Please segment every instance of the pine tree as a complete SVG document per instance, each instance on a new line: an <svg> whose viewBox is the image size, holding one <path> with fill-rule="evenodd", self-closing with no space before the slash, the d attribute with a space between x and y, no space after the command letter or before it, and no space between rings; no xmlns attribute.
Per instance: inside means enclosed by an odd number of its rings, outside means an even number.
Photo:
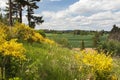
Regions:
<svg viewBox="0 0 120 80"><path fill-rule="evenodd" d="M25 6L30 4L25 0L14 0L14 3L15 1L18 9L15 9L18 11L19 17L19 22L22 23L22 7L26 7Z"/></svg>
<svg viewBox="0 0 120 80"><path fill-rule="evenodd" d="M40 1L41 0L9 0L9 3L6 4L10 6L8 8L7 6L5 10L6 12L6 16L9 17L9 24L12 26L14 23L14 21L18 21L18 22L22 23L22 12L24 7L27 6L27 13L28 25L33 28L34 28L36 24L40 24L44 22L45 21L41 19L44 17L40 16L35 16L34 14L34 10L39 8L39 5L38 7L36 3Z"/></svg>
<svg viewBox="0 0 120 80"><path fill-rule="evenodd" d="M35 24L40 24L44 22L44 20L42 20L42 16L35 16L34 14L34 10L39 8L39 5L38 7L36 3L40 1L41 0L27 0L29 4L28 6L27 4L27 13L28 25L32 28L36 27L35 26Z"/></svg>

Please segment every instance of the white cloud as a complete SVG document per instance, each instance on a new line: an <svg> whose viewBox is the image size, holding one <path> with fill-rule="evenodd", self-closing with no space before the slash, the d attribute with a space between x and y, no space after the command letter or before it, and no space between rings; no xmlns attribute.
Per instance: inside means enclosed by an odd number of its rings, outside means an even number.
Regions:
<svg viewBox="0 0 120 80"><path fill-rule="evenodd" d="M79 0L79 1L70 6L69 5L69 9L68 7L69 12L81 14L86 14L87 12L89 13L93 12L92 13L103 11L110 10L115 10L120 9L120 0L114 0L116 1L112 0Z"/></svg>
<svg viewBox="0 0 120 80"><path fill-rule="evenodd" d="M113 24L115 24L120 25L120 0L79 0L79 1L71 5L66 9L61 11L56 12L50 11L52 12L48 11L44 11L41 13L39 14L42 14L45 20L45 21L40 27L41 28L58 29L78 29L95 30L103 30L101 29L109 30L111 29ZM35 27L38 28L39 28L39 27Z"/></svg>
<svg viewBox="0 0 120 80"><path fill-rule="evenodd" d="M2 0L4 1L1 0L0 3L0 8L5 8L6 4L6 2L9 0Z"/></svg>

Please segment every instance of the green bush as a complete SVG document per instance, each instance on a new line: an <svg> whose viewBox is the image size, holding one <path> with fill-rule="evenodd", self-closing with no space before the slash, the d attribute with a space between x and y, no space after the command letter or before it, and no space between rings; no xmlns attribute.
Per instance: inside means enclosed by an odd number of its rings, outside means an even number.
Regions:
<svg viewBox="0 0 120 80"><path fill-rule="evenodd" d="M38 30L36 31L44 37L46 37L46 35L44 31L42 30Z"/></svg>
<svg viewBox="0 0 120 80"><path fill-rule="evenodd" d="M120 42L113 40L106 40L108 41L104 41L100 43L97 49L100 51L100 50L104 50L106 53L110 52L108 53L112 53L113 56L120 56Z"/></svg>

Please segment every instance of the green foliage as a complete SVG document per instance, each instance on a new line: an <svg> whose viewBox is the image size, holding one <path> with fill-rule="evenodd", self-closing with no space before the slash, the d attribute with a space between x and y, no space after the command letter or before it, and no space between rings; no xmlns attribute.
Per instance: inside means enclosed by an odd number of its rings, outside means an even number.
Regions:
<svg viewBox="0 0 120 80"><path fill-rule="evenodd" d="M75 74L80 75L76 73L78 72L74 69L75 64L74 66L74 61L73 52L67 49L64 49L58 46L54 46L46 44L43 44L33 43L31 47L30 44L26 43L23 45L26 47L27 51L28 55L27 53L28 60L23 67L24 67L24 69L22 73L22 76L21 77L25 80L68 80L75 79Z"/></svg>
<svg viewBox="0 0 120 80"><path fill-rule="evenodd" d="M113 40L106 40L108 41L104 41L99 44L98 48L99 52L100 50L104 50L107 54L107 52L112 53L113 56L117 55L120 56L120 42Z"/></svg>
<svg viewBox="0 0 120 80"><path fill-rule="evenodd" d="M35 30L44 37L46 37L46 35L44 31L42 30Z"/></svg>
<svg viewBox="0 0 120 80"><path fill-rule="evenodd" d="M28 2L27 7L27 15L28 23L29 27L34 28L35 28L36 23L37 24L41 24L45 21L41 19L44 17L40 16L32 15L34 14L34 10L38 9L39 7L37 4L37 2L40 2L40 0L30 0L32 1L27 0L27 4Z"/></svg>
<svg viewBox="0 0 120 80"><path fill-rule="evenodd" d="M13 78L8 79L11 80L23 80L18 77L15 77Z"/></svg>
<svg viewBox="0 0 120 80"><path fill-rule="evenodd" d="M68 47L68 42L67 38L62 38L58 40L58 43L62 45L64 47Z"/></svg>
<svg viewBox="0 0 120 80"><path fill-rule="evenodd" d="M8 21L6 16L3 16L3 15L0 10L0 22L4 23L4 24L8 25Z"/></svg>
<svg viewBox="0 0 120 80"><path fill-rule="evenodd" d="M120 79L120 58L118 57L116 58L114 58L114 65L115 65L113 70L115 75L118 77L118 80Z"/></svg>

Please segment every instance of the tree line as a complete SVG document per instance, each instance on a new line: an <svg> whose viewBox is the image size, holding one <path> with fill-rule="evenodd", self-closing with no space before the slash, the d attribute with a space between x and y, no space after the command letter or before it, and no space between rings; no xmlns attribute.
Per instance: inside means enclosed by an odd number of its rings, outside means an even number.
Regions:
<svg viewBox="0 0 120 80"><path fill-rule="evenodd" d="M23 19L22 20L23 12L24 11L26 11L27 15L26 16L28 21L28 25L32 28L36 28L35 27L36 24L40 24L44 22L43 17L41 16L37 16L35 15L35 11L33 11L37 9L40 7L36 4L42 0L7 0L9 1L5 4L9 5L5 8L4 12L5 10L6 14L4 15L4 19L5 21L4 22L8 21L9 25L12 26L16 21L20 23L22 23ZM2 13L0 16L0 19L3 18Z"/></svg>

